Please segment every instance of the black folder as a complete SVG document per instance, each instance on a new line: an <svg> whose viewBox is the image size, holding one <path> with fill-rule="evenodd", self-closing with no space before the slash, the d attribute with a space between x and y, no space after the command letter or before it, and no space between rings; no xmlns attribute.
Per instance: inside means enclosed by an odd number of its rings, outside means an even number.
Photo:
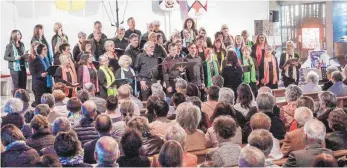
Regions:
<svg viewBox="0 0 347 168"><path fill-rule="evenodd" d="M251 70L251 66L249 65L243 65L242 68L243 72L250 72Z"/></svg>
<svg viewBox="0 0 347 168"><path fill-rule="evenodd" d="M59 66L55 65L51 65L51 66L47 68L46 73L47 71L49 76L50 75L54 76L56 71Z"/></svg>
<svg viewBox="0 0 347 168"><path fill-rule="evenodd" d="M132 84L134 80L134 79L127 78L121 79L123 78L118 78L120 79L117 79L114 81L113 82L109 87L108 85L108 88L111 87L117 86L118 87L124 84Z"/></svg>

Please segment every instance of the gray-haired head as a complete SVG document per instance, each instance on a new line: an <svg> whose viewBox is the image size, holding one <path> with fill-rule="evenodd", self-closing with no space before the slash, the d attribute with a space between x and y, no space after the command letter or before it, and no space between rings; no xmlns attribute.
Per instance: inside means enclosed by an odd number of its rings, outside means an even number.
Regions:
<svg viewBox="0 0 347 168"><path fill-rule="evenodd" d="M220 75L216 75L212 77L212 84L221 88L223 87L224 83L224 78Z"/></svg>
<svg viewBox="0 0 347 168"><path fill-rule="evenodd" d="M187 89L187 85L188 85L186 80L182 79L178 79L175 84L175 88L177 91L182 90L186 90Z"/></svg>
<svg viewBox="0 0 347 168"><path fill-rule="evenodd" d="M160 90L152 92L152 96L157 96L160 100L164 100L166 96L165 92L163 90Z"/></svg>
<svg viewBox="0 0 347 168"><path fill-rule="evenodd" d="M319 75L314 71L310 71L309 73L308 71L307 78L307 83L313 83L317 85L318 85L319 79Z"/></svg>
<svg viewBox="0 0 347 168"><path fill-rule="evenodd" d="M335 66L328 66L326 69L326 73L327 75L331 75L334 71L339 71L339 69Z"/></svg>
<svg viewBox="0 0 347 168"><path fill-rule="evenodd" d="M81 31L78 33L78 38L86 38L86 33L85 33Z"/></svg>
<svg viewBox="0 0 347 168"><path fill-rule="evenodd" d="M88 82L83 85L83 89L87 90L90 94L94 94L94 93L96 89L95 90L95 85L93 83L89 82Z"/></svg>
<svg viewBox="0 0 347 168"><path fill-rule="evenodd" d="M163 91L163 86L159 83L155 83L151 85L151 90L154 94L154 92Z"/></svg>
<svg viewBox="0 0 347 168"><path fill-rule="evenodd" d="M51 108L53 108L55 104L55 99L53 95L53 94L48 93L44 93L41 97L41 104L46 104Z"/></svg>
<svg viewBox="0 0 347 168"><path fill-rule="evenodd" d="M100 58L98 59L99 63L103 65L104 63L105 65L104 61L109 58L105 55L102 55L98 57Z"/></svg>
<svg viewBox="0 0 347 168"><path fill-rule="evenodd" d="M229 104L234 105L235 97L235 95L232 89L226 87L222 87L221 89L220 87L219 93L218 102L231 103Z"/></svg>
<svg viewBox="0 0 347 168"><path fill-rule="evenodd" d="M144 47L143 47L145 51L151 46L154 46L154 43L151 41L147 41L144 45Z"/></svg>
<svg viewBox="0 0 347 168"><path fill-rule="evenodd" d="M85 102L84 102L81 109L82 113L83 116L87 118L94 118L96 115L97 114L96 109L96 103L95 105L94 101L89 100Z"/></svg>
<svg viewBox="0 0 347 168"><path fill-rule="evenodd" d="M18 113L22 111L23 109L23 102L18 98L11 98L7 100L4 107L4 112L9 113Z"/></svg>
<svg viewBox="0 0 347 168"><path fill-rule="evenodd" d="M296 85L290 84L292 85L290 85L286 88L285 95L286 101L289 102L295 101L300 97L302 96L302 89Z"/></svg>
<svg viewBox="0 0 347 168"><path fill-rule="evenodd" d="M268 93L272 94L272 89L266 86L262 86L262 87L258 89L258 95L262 93Z"/></svg>
<svg viewBox="0 0 347 168"><path fill-rule="evenodd" d="M297 121L299 127L305 126L303 125L308 121L313 119L313 113L309 108L305 107L300 107L295 110L294 118L296 122Z"/></svg>
<svg viewBox="0 0 347 168"><path fill-rule="evenodd" d="M260 95L259 93L256 99L256 100L258 107L259 111L266 113L269 112L273 113L273 109L275 105L275 98L272 94L268 93L261 93Z"/></svg>
<svg viewBox="0 0 347 168"><path fill-rule="evenodd" d="M104 49L106 50L112 45L114 45L114 42L112 40L108 40L104 42Z"/></svg>
<svg viewBox="0 0 347 168"><path fill-rule="evenodd" d="M324 124L320 121L316 119L312 119L312 120L307 121L304 126L304 132L307 136L306 138L309 140L315 141L322 142L325 140L326 130L326 128Z"/></svg>
<svg viewBox="0 0 347 168"><path fill-rule="evenodd" d="M331 74L332 82L337 83L335 82L340 82L344 80L343 74L339 71L335 71Z"/></svg>
<svg viewBox="0 0 347 168"><path fill-rule="evenodd" d="M174 140L180 143L183 148L185 146L185 142L186 140L187 134L183 128L178 124L176 124L172 126L167 130L165 137L166 142L167 141L172 140Z"/></svg>
<svg viewBox="0 0 347 168"><path fill-rule="evenodd" d="M196 106L189 102L184 102L179 105L176 110L176 120L184 129L189 131L190 133L194 133L198 127L199 124L201 119L201 114L200 109Z"/></svg>
<svg viewBox="0 0 347 168"><path fill-rule="evenodd" d="M124 65L124 63L127 59L129 61L129 65L131 65L133 60L132 59L130 56L126 55L123 55L119 58L118 63L120 67L123 67Z"/></svg>
<svg viewBox="0 0 347 168"><path fill-rule="evenodd" d="M248 144L251 146L253 146L259 149L263 152L265 156L268 156L270 153L272 149L273 145L273 137L271 133L267 130L263 129L256 129L255 131L254 129L248 137Z"/></svg>
<svg viewBox="0 0 347 168"><path fill-rule="evenodd" d="M262 151L255 147L251 146L247 146L243 148L242 149L240 153L238 161L239 165L239 167L264 167L265 165L265 157Z"/></svg>
<svg viewBox="0 0 347 168"><path fill-rule="evenodd" d="M161 23L159 22L161 21L156 20L155 19L152 23L153 26L159 25L159 27Z"/></svg>
<svg viewBox="0 0 347 168"><path fill-rule="evenodd" d="M68 119L65 117L58 117L54 122L52 127L52 131L53 135L57 135L60 132L65 132L70 131L71 127L71 123L70 123L69 119Z"/></svg>
<svg viewBox="0 0 347 168"><path fill-rule="evenodd" d="M76 97L83 103L88 100L90 99L90 94L87 90L83 89L78 91L77 90Z"/></svg>
<svg viewBox="0 0 347 168"><path fill-rule="evenodd" d="M318 95L320 103L320 104L324 106L321 108L335 108L337 105L337 98L335 94L329 91L325 91Z"/></svg>
<svg viewBox="0 0 347 168"><path fill-rule="evenodd" d="M98 164L112 164L118 159L119 155L119 147L117 141L113 138L109 136L102 136L97 142L95 146L95 150L94 154L95 160L96 160Z"/></svg>

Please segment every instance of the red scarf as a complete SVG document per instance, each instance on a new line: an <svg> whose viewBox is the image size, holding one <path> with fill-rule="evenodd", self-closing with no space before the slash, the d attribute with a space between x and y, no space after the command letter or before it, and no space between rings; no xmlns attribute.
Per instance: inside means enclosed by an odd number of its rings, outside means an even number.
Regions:
<svg viewBox="0 0 347 168"><path fill-rule="evenodd" d="M256 58L257 64L259 67L260 63L262 56L262 50L261 45L257 45L256 48Z"/></svg>
<svg viewBox="0 0 347 168"><path fill-rule="evenodd" d="M71 60L70 65L72 67L68 68L70 69L71 83L73 84L77 83L77 77L75 67L73 63L72 62ZM67 74L66 76L67 68L64 66L62 65L60 66L62 70L62 79L66 81L67 81ZM72 88L72 97L75 97L76 92L76 88ZM69 94L69 89L71 88L66 88L65 91L65 95L68 96Z"/></svg>

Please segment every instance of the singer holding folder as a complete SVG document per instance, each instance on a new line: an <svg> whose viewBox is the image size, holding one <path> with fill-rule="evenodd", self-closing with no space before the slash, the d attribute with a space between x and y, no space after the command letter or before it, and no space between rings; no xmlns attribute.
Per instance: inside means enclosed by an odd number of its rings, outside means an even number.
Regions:
<svg viewBox="0 0 347 168"><path fill-rule="evenodd" d="M111 68L109 66L109 60L107 56L103 55L99 57L99 59L100 67L97 73L98 78L99 82L99 86L100 92L99 97L104 98L102 99L107 99L107 97L112 95L115 96L117 95L117 90L116 86L111 86L111 84L115 81L115 77L113 72Z"/></svg>
<svg viewBox="0 0 347 168"><path fill-rule="evenodd" d="M35 96L35 102L32 104L35 105L40 104L40 100L42 95L45 93L51 93L52 91L53 84L53 80L52 76L48 74L47 70L51 65L47 56L48 52L46 51L48 50L47 46L43 44L39 44L37 47L36 51L38 56L31 62L30 63L29 67L33 82L35 84L34 88Z"/></svg>
<svg viewBox="0 0 347 168"><path fill-rule="evenodd" d="M55 82L61 82L67 85L65 92L66 97L75 97L76 95L76 87L71 86L71 84L75 86L79 85L78 84L77 81L77 77L76 70L74 64L71 59L70 55L62 54L59 58L61 64L57 69L54 76L55 78Z"/></svg>
<svg viewBox="0 0 347 168"><path fill-rule="evenodd" d="M282 73L281 73L285 88L291 84L299 85L298 84L299 80L299 70L301 66L298 61L299 59L299 55L296 53L294 53L295 45L293 41L287 41L286 44L286 52L281 55L280 62L280 66L279 66L282 71Z"/></svg>

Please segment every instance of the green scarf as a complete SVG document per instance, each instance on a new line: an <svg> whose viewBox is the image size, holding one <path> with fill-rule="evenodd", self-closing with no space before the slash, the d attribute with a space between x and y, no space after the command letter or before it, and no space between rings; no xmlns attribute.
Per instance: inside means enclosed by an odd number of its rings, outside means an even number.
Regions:
<svg viewBox="0 0 347 168"><path fill-rule="evenodd" d="M106 80L106 86L108 87L113 83L115 79L114 75L112 71L109 67L101 66L100 68L103 72L105 74ZM107 95L109 96L113 95L116 96L117 94L117 88L107 88Z"/></svg>
<svg viewBox="0 0 347 168"><path fill-rule="evenodd" d="M211 73L211 69L209 68L211 68L209 63L207 59L205 62L207 69L207 87L211 87L212 85L212 77L213 77ZM217 64L215 59L212 59L213 66L215 74L213 75L219 75L218 68Z"/></svg>
<svg viewBox="0 0 347 168"><path fill-rule="evenodd" d="M256 74L254 62L252 58L249 59L250 65L249 64L247 58L246 60L246 56L244 56L243 59L243 65L248 65L252 68L250 68L250 72L244 72L244 73L243 77L244 75L243 81L248 84L252 82L253 83L257 82L256 81Z"/></svg>
<svg viewBox="0 0 347 168"><path fill-rule="evenodd" d="M20 62L20 60L15 60L13 63L13 67L14 71L19 72L17 71L21 71ZM19 56L17 49L14 43L12 43L12 49L14 53L14 57L15 59L18 55ZM22 49L24 54L25 51L24 44L22 47L21 45L21 51ZM24 64L26 69L28 67L28 63L26 62Z"/></svg>

